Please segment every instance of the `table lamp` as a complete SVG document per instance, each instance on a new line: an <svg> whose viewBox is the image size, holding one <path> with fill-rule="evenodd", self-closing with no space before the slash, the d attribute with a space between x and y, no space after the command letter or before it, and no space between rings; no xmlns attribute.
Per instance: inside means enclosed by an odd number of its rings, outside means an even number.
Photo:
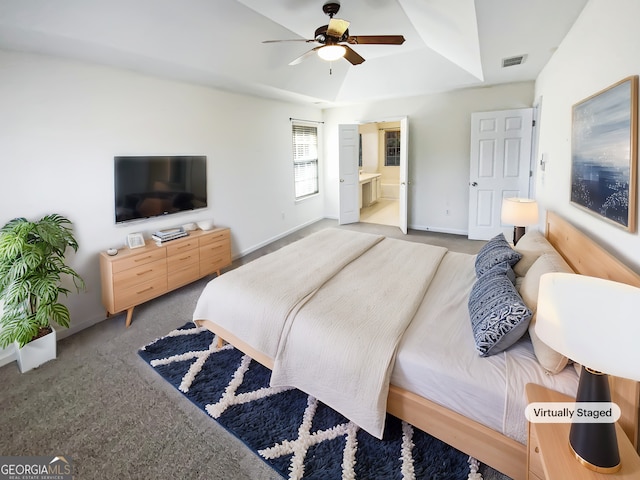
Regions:
<svg viewBox="0 0 640 480"><path fill-rule="evenodd" d="M539 220L538 215L538 208L537 203L534 199L512 197L503 199L501 212L501 220L503 224L510 224L514 225L513 245L524 235L526 226L537 224Z"/></svg>
<svg viewBox="0 0 640 480"><path fill-rule="evenodd" d="M638 343L640 336L640 322L637 315L640 310L640 288L612 281L582 275L562 273L549 273L541 276L540 282L535 330L540 339L553 349L582 365L576 402L611 402L608 374L633 380L640 381L640 350ZM620 469L620 459L614 423L571 423L569 443L577 459L587 468L602 473L614 473Z"/></svg>

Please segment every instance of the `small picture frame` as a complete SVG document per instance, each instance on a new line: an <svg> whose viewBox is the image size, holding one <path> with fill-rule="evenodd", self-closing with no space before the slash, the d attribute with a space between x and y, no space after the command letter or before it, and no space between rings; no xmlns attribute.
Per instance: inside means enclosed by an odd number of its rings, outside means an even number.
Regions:
<svg viewBox="0 0 640 480"><path fill-rule="evenodd" d="M142 234L143 233L132 233L127 235L127 244L130 249L133 249L143 247L145 244L144 238Z"/></svg>

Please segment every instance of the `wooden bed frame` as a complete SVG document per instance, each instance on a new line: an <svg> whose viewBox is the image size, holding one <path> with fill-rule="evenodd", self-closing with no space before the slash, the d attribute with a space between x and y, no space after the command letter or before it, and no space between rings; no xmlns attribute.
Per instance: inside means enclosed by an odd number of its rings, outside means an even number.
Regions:
<svg viewBox="0 0 640 480"><path fill-rule="evenodd" d="M526 446L483 425L404 389L391 385L387 403L388 412L516 480L526 480ZM548 212L546 224L546 237L577 273L609 279L640 287L640 276L576 228L556 214ZM618 378L611 378L613 401L619 404L622 411L620 424L637 449L639 425L640 383ZM228 331L208 320L196 320L197 324L207 328L218 335L220 344L223 339L268 368L273 369L273 360L257 351Z"/></svg>

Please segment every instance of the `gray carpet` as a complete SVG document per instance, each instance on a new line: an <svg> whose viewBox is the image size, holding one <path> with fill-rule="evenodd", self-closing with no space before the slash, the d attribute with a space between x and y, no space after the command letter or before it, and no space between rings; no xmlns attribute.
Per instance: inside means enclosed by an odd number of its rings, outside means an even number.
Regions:
<svg viewBox="0 0 640 480"><path fill-rule="evenodd" d="M31 372L20 374L15 362L0 368L0 405L0 455L64 455L73 460L77 479L111 478L128 479L276 479L281 478L249 451L244 445L206 416L148 367L137 355L138 349L189 320L207 278L135 308L131 328L124 329L125 315L118 315L58 342L58 358ZM410 232L409 240L448 246L451 250L475 253L484 244L456 236L425 232ZM337 223L331 220L323 220L234 262L233 268L312 232ZM391 236L403 237L396 228L357 223L346 228L378 232ZM506 479L494 471L482 469L485 479Z"/></svg>

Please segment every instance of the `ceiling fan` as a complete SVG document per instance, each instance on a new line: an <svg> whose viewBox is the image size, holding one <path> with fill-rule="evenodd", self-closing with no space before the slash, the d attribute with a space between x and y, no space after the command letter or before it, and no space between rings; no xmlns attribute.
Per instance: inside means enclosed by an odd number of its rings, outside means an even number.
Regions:
<svg viewBox="0 0 640 480"><path fill-rule="evenodd" d="M323 59L329 61L337 60L343 57L353 65L357 65L362 63L366 60L348 45L366 44L391 45L402 45L406 39L401 35L382 35L350 36L348 28L351 22L333 17L340 10L340 3L329 1L322 6L323 12L330 17L329 24L317 28L313 39L267 40L261 43L271 43L291 41L302 41L310 43L319 43L320 45L307 52L289 63L289 65L296 65L316 53Z"/></svg>

